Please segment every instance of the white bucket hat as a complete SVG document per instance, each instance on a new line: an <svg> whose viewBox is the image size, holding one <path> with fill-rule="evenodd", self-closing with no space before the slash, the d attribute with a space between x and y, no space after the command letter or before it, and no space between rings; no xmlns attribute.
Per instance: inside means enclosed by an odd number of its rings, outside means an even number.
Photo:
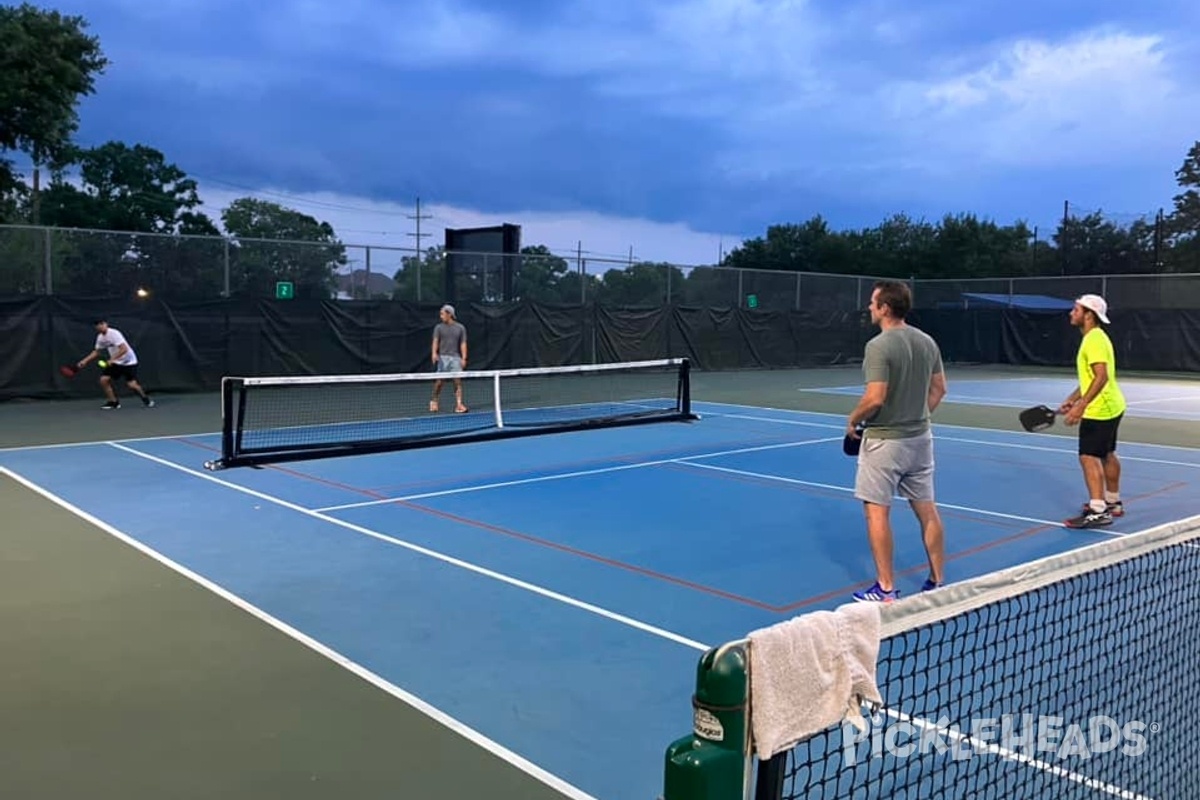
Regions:
<svg viewBox="0 0 1200 800"><path fill-rule="evenodd" d="M1085 294L1076 299L1076 303L1093 311L1102 323L1106 324L1110 323L1107 313L1107 304L1103 297L1095 294Z"/></svg>

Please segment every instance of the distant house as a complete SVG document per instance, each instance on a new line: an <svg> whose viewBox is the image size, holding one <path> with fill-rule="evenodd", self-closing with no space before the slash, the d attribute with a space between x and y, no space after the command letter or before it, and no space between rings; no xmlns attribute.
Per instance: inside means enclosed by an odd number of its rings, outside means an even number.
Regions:
<svg viewBox="0 0 1200 800"><path fill-rule="evenodd" d="M396 286L395 282L385 274L358 269L346 274L337 274L337 299L343 300L352 299L369 299L382 297L390 299Z"/></svg>

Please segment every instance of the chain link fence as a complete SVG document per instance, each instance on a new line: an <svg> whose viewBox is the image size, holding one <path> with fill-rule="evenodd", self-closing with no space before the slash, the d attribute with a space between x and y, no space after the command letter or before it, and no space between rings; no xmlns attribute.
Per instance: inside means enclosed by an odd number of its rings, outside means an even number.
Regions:
<svg viewBox="0 0 1200 800"><path fill-rule="evenodd" d="M489 304L512 298L567 305L596 302L652 307L670 304L705 307L739 307L778 311L843 311L864 309L877 277L658 263L546 253L519 256L382 246L200 236L188 236L0 225L0 297L39 295L108 296L133 295L139 288L164 298L199 300L227 297L373 299L437 304L447 299L446 272L448 256L455 267L454 302ZM988 307L1055 308L1086 292L1103 294L1113 308L1200 308L1200 273L909 280L917 309ZM504 284L505 266L512 267L512 287Z"/></svg>

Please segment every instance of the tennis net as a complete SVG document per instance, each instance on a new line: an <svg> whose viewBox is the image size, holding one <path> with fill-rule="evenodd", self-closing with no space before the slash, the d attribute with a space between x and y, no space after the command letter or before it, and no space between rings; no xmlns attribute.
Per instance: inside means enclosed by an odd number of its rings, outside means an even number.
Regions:
<svg viewBox="0 0 1200 800"><path fill-rule="evenodd" d="M834 727L759 765L757 800L881 797L1004 798L1153 798L1200 797L1200 756L1187 706L1200 668L1200 516L986 576L881 609L883 628L876 678L884 702L864 734L848 726Z"/></svg>
<svg viewBox="0 0 1200 800"><path fill-rule="evenodd" d="M280 377L226 377L222 383L222 458L205 463L211 469L385 451L488 439L662 421L694 419L690 406L690 370L687 358L572 366L482 371ZM461 383L464 412L456 409L456 381ZM431 402L438 382L437 404Z"/></svg>
<svg viewBox="0 0 1200 800"><path fill-rule="evenodd" d="M867 711L865 731L841 721L758 763L756 775L727 800L832 800L838 798L987 798L1129 800L1200 797L1200 754L1189 711L1194 685L1200 673L1200 515L979 577L879 607L881 627L875 679L883 704ZM754 698L754 676L748 670L747 699ZM758 753L752 736L745 755ZM750 714L763 713L750 699Z"/></svg>

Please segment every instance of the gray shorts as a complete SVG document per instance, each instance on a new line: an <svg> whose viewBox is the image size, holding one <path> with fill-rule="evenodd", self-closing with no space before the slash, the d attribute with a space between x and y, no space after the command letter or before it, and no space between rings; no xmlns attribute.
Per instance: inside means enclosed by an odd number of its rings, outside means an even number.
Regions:
<svg viewBox="0 0 1200 800"><path fill-rule="evenodd" d="M934 458L932 433L928 432L915 437L895 439L864 438L858 457L855 496L859 500L889 507L897 493L906 500L934 501Z"/></svg>
<svg viewBox="0 0 1200 800"><path fill-rule="evenodd" d="M439 355L437 370L439 372L456 372L462 370L462 362L461 357L449 355Z"/></svg>

